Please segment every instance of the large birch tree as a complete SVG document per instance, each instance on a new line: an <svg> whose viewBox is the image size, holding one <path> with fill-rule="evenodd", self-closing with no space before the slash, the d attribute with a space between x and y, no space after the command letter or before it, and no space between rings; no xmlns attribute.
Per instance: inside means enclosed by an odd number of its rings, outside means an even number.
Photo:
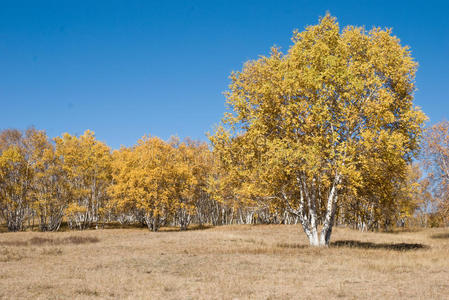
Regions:
<svg viewBox="0 0 449 300"><path fill-rule="evenodd" d="M369 187L373 179L389 188L405 177L408 164L417 150L425 116L413 103L414 80L417 64L412 58L408 47L401 46L400 41L389 29L374 28L368 32L364 28L350 26L341 30L335 18L327 14L317 25L308 27L302 32L295 31L292 39L293 44L285 55L277 48L273 48L269 56L247 62L241 71L232 73L230 86L226 96L229 110L224 117L221 124L210 138L226 174L234 179L228 180L238 183L238 198L284 209L298 217L311 245L324 246L329 244L339 202L345 195L350 194L357 198L359 193L367 194L369 188L380 192L379 186Z"/></svg>

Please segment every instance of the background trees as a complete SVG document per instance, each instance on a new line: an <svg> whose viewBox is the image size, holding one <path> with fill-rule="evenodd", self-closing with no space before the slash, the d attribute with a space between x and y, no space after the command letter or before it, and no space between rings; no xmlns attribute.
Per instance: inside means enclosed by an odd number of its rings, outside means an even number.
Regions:
<svg viewBox="0 0 449 300"><path fill-rule="evenodd" d="M66 176L69 190L66 194L69 196L67 206L66 214L70 227L76 227L79 229L84 229L89 227L93 224L98 227L101 217L103 216L105 203L108 197L106 191L111 181L111 161L110 148L103 143L96 140L93 132L88 130L84 134L79 137L73 136L67 133L62 136L55 139L56 148L55 152L57 157L61 158L61 167Z"/></svg>
<svg viewBox="0 0 449 300"><path fill-rule="evenodd" d="M0 149L1 153L0 160L0 211L7 225L9 231L17 231L23 229L24 223L30 212L31 204L30 191L32 183L33 170L31 166L32 149L30 141L32 140L35 133L35 129L30 129L23 133L17 130L6 130L1 133L0 138Z"/></svg>
<svg viewBox="0 0 449 300"><path fill-rule="evenodd" d="M181 141L175 138L166 142L156 137L143 137L135 146L111 152L109 147L96 139L94 133L88 130L82 136L74 136L67 133L50 141L45 132L31 128L23 132L18 130L4 130L0 135L0 215L10 231L24 230L28 226L36 226L42 231L51 231L58 230L63 222L73 229L97 228L105 222L140 223L155 231L164 225L177 225L184 231L192 221L198 224L211 223L216 225L233 222L234 218L226 216L231 210L221 203L213 199L210 192L210 183L216 168L212 154L206 143L189 140Z"/></svg>
<svg viewBox="0 0 449 300"><path fill-rule="evenodd" d="M130 148L123 148L113 153L113 184L109 190L111 197L111 206L118 214L124 213L131 217L131 220L138 220L147 225L150 230L157 231L160 226L169 222L179 225L184 231L196 215L200 224L206 221L209 207L208 203L207 184L212 164L211 154L206 144L187 140L181 143L176 139L166 142L156 137L144 137L134 146Z"/></svg>
<svg viewBox="0 0 449 300"><path fill-rule="evenodd" d="M449 121L443 121L434 125L427 130L425 136L425 141L424 146L425 150L424 155L424 163L427 173L429 188L434 196L432 200L426 203L425 208L430 212L434 213L437 220L434 220L437 226L438 223L449 224Z"/></svg>
<svg viewBox="0 0 449 300"><path fill-rule="evenodd" d="M33 150L31 157L31 167L33 171L32 182L30 193L32 200L33 218L35 214L38 218L39 228L42 231L54 231L58 230L63 220L63 218L70 196L69 183L67 175L62 166L62 158L56 155L54 146L48 138L44 131L39 131L34 133L33 138L31 142Z"/></svg>
<svg viewBox="0 0 449 300"><path fill-rule="evenodd" d="M112 205L118 212L123 211L130 213L136 219L147 225L150 230L157 231L162 224L164 224L168 217L175 208L174 201L176 194L175 187L172 182L176 178L175 169L175 156L173 147L164 141L156 137L143 137L133 148L123 148L113 153L114 161L113 184L110 188L110 192L112 199Z"/></svg>
<svg viewBox="0 0 449 300"><path fill-rule="evenodd" d="M51 142L45 132L31 128L23 132L16 130L4 130L0 136L0 199L1 215L5 220L10 231L24 230L25 221L33 221L37 217L40 231L58 230L65 216L70 226L82 229L88 228L93 223L98 224L107 199L106 188L110 183L110 149L104 144L97 141L92 131L86 131L84 135L77 137L66 134L60 138L56 138L55 143Z"/></svg>

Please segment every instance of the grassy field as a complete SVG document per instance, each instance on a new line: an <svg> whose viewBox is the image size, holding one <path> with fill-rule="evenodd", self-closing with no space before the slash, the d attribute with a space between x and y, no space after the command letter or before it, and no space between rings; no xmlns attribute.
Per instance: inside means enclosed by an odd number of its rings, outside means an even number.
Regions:
<svg viewBox="0 0 449 300"><path fill-rule="evenodd" d="M5 299L22 298L60 299L65 298L101 298L228 299L325 299L342 298L357 299L364 298L387 299L407 298L430 299L449 299L449 229L432 229L413 232L387 233L365 233L337 227L332 237L333 245L326 249L310 248L299 226L276 225L258 226L239 225L210 228L201 230L150 232L144 229L116 229L50 233L25 232L0 234L0 297Z"/></svg>

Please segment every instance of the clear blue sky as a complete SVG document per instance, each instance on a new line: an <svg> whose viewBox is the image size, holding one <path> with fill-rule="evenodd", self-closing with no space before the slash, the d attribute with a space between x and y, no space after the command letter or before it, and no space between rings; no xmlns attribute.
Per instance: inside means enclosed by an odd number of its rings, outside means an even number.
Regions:
<svg viewBox="0 0 449 300"><path fill-rule="evenodd" d="M124 145L133 145L142 135L150 133L167 139L170 135L206 140L205 134L219 121L225 109L223 92L229 83L228 77L231 71L241 69L243 62L269 52L269 48L275 44L286 50L290 45L292 31L314 23L328 11L337 18L341 25L357 25L391 27L402 42L412 48L413 55L420 64L417 79L416 103L427 113L433 123L449 116L449 1L261 1L110 1L39 1L0 1L0 129L12 127L23 129L30 125L46 130L51 137L65 132L80 134L87 129L95 131L98 138L114 148Z"/></svg>

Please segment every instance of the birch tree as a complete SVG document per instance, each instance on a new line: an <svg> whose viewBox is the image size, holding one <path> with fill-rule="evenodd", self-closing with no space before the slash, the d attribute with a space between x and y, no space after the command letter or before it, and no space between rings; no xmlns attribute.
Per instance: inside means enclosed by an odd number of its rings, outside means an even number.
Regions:
<svg viewBox="0 0 449 300"><path fill-rule="evenodd" d="M33 175L31 188L32 206L34 213L38 216L39 228L42 231L56 231L60 228L67 205L70 198L70 186L66 172L64 172L61 158L56 155L54 144L49 139L45 131L36 131L28 142L33 150L30 158L30 162L33 170Z"/></svg>
<svg viewBox="0 0 449 300"><path fill-rule="evenodd" d="M31 201L30 194L33 171L29 161L30 151L25 140L31 135L31 129L24 133L18 130L10 129L1 132L0 137L0 214L6 222L9 231L19 231L24 229L24 222L30 216Z"/></svg>
<svg viewBox="0 0 449 300"><path fill-rule="evenodd" d="M413 105L414 77L417 66L412 57L409 48L401 46L399 39L388 29L373 28L370 32L360 27L349 26L341 30L335 18L327 14L317 25L308 27L302 32L295 31L292 38L293 44L285 55L277 48L272 48L270 55L244 64L242 71L231 73L231 83L225 99L229 110L210 139L223 166L238 184L237 197L288 210L299 219L311 245L316 246L325 246L329 244L338 206L345 194L350 193L358 197L358 192L368 188L367 183L382 170L394 181L401 180L409 162L417 150L425 116L420 109Z"/></svg>
<svg viewBox="0 0 449 300"><path fill-rule="evenodd" d="M443 121L434 125L427 130L425 136L425 162L427 169L427 176L430 181L435 203L436 209L441 219L447 224L449 224L449 121ZM427 209L431 212L435 212L428 207Z"/></svg>
<svg viewBox="0 0 449 300"><path fill-rule="evenodd" d="M156 137L145 137L138 141L137 145L130 148L123 148L113 153L113 185L108 189L112 199L111 204L115 210L125 212L134 212L135 215L142 217L149 230L153 231L157 231L164 222L173 214L176 209L177 197L176 188L173 182L176 177L175 166L176 157L175 150L170 144Z"/></svg>
<svg viewBox="0 0 449 300"><path fill-rule="evenodd" d="M93 132L88 129L84 134L78 137L67 133L62 136L55 139L56 145L56 155L62 160L62 169L66 174L70 189L69 193L70 197L66 211L66 215L70 226L80 229L86 229L92 225L98 226L108 198L106 189L111 182L111 157L110 148L105 144L97 140Z"/></svg>
<svg viewBox="0 0 449 300"><path fill-rule="evenodd" d="M199 220L200 225L203 222L201 218L204 219L205 209L208 204L209 198L207 192L207 181L211 171L211 153L206 144L187 139L180 143L176 141L172 142L174 154L175 154L174 161L173 180L170 184L174 185L176 196L178 200L176 204L177 208L176 217L182 230L186 230L195 215Z"/></svg>

